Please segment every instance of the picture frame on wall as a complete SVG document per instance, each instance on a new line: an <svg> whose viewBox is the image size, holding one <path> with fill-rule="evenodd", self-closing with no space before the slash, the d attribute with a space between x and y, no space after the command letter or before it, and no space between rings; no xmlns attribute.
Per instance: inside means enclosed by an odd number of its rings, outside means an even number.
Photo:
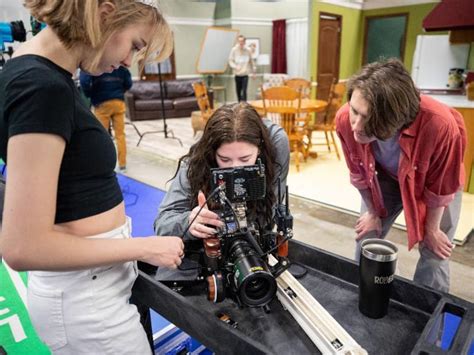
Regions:
<svg viewBox="0 0 474 355"><path fill-rule="evenodd" d="M256 60L258 57L260 53L260 42L259 38L246 38L246 45L250 50L252 54L252 59Z"/></svg>

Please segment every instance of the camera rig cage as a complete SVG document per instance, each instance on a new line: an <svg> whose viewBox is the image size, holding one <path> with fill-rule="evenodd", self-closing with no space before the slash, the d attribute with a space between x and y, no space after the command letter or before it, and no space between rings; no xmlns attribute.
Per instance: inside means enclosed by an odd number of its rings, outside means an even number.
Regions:
<svg viewBox="0 0 474 355"><path fill-rule="evenodd" d="M288 241L293 235L293 220L288 207L288 191L286 191L285 202L283 204L279 183L277 205L273 215L276 231L261 230L249 214L248 203L264 199L266 195L266 184L265 167L259 159L256 165L231 168L221 168L211 169L211 184L212 192L208 198L218 207L214 210L225 224L214 236L209 239L185 241L185 257L178 273L171 277L161 275L158 268L157 279L175 290L183 293L206 288L208 299L212 302L221 302L227 297L234 299L238 304L252 307L267 306L277 292L276 278L289 267L288 252ZM268 264L270 254L276 259L276 263Z"/></svg>

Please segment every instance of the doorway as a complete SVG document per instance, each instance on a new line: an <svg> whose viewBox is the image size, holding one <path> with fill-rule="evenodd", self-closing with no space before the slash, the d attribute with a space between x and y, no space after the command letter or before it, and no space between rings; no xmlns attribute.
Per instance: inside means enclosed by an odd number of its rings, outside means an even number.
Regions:
<svg viewBox="0 0 474 355"><path fill-rule="evenodd" d="M317 91L316 98L318 99L327 100L332 81L339 81L340 57L341 36L342 22L342 16L330 13L320 12L319 15L319 31L317 69Z"/></svg>

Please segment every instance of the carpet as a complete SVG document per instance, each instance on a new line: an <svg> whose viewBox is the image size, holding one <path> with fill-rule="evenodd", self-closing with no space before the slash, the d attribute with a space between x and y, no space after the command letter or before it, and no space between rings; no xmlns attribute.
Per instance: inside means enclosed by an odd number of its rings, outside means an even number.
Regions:
<svg viewBox="0 0 474 355"><path fill-rule="evenodd" d="M159 189L123 175L117 174L118 181L120 185L123 194L125 205L126 214L132 219L132 237L142 236L140 237L155 235L153 228L153 224L158 212L158 208L165 195L165 192Z"/></svg>

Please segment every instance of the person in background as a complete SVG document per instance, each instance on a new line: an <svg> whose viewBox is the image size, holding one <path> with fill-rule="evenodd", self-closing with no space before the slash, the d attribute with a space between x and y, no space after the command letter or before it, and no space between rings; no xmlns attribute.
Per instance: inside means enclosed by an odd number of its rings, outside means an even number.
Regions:
<svg viewBox="0 0 474 355"><path fill-rule="evenodd" d="M170 187L160 206L158 215L155 221L155 231L157 235L164 235L170 233L174 235L183 235L189 223L193 220L211 192L211 168L223 168L254 165L259 157L264 165L267 182L266 187L266 199L248 204L252 219L256 219L262 229L272 228L272 209L275 203L278 189L278 178L280 178L281 190L284 194L289 166L289 156L290 152L288 138L285 132L281 127L267 119L262 120L256 111L249 105L244 102L222 106L214 112L206 124L203 135L199 141L191 147L189 153L180 159L179 165ZM216 213L209 210L206 206L192 224L184 237L185 239L204 238L212 237L222 224Z"/></svg>
<svg viewBox="0 0 474 355"><path fill-rule="evenodd" d="M8 169L0 244L0 253L7 264L15 270L28 272L27 302L29 315L37 333L54 354L151 354L151 350L136 307L129 303L132 286L137 276L137 260L159 266L174 268L181 264L184 244L179 237L131 238L131 221L126 217L123 197L114 170L116 163L115 149L108 133L86 105L72 77L78 68L93 75L109 73L121 66L130 67L135 52L148 60L162 60L172 52L172 35L169 26L152 0L23 0L25 6L35 18L48 25L42 31L19 47L0 74L0 158L6 162ZM150 55L159 52L160 58Z"/></svg>
<svg viewBox="0 0 474 355"><path fill-rule="evenodd" d="M466 133L462 116L455 110L425 95L420 95L407 71L398 59L370 63L348 81L348 103L339 110L336 117L337 133L341 141L352 184L359 190L362 198L361 214L355 226L357 246L355 255L358 261L361 241L368 238L385 238L394 221L403 209L405 214L409 250L418 243L420 255L414 276L416 282L445 292L449 292L449 258L452 252L454 235L459 218L464 177L463 157L466 147Z"/></svg>
<svg viewBox="0 0 474 355"><path fill-rule="evenodd" d="M238 42L232 49L229 56L229 66L233 69L233 73L235 76L236 90L238 101L247 101L247 95L248 79L250 74L254 76L256 71L255 64L252 58L252 53L250 49L245 45L246 41L245 37L242 35L238 35Z"/></svg>
<svg viewBox="0 0 474 355"><path fill-rule="evenodd" d="M122 172L126 170L126 151L125 128L125 116L126 108L124 100L124 94L132 85L132 80L130 72L127 68L121 66L110 73L105 73L99 76L93 76L81 71L80 76L80 84L85 96L90 98L91 102L94 107L94 113L107 131L112 126L114 132L117 145L119 168Z"/></svg>

